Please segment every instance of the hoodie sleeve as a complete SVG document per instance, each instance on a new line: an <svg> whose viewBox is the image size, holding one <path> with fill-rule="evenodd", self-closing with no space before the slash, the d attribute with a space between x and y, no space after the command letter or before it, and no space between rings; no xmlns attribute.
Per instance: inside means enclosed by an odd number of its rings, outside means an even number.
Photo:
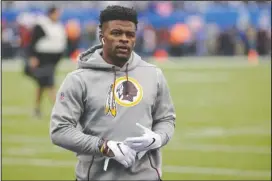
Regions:
<svg viewBox="0 0 272 181"><path fill-rule="evenodd" d="M61 147L77 153L92 154L99 154L98 143L100 138L91 135L87 135L82 132L78 129L76 127L84 110L84 88L77 74L75 73L69 73L66 77L59 89L53 109L51 115L50 130L50 134L53 144L57 145Z"/></svg>
<svg viewBox="0 0 272 181"><path fill-rule="evenodd" d="M175 112L174 107L170 93L169 86L168 88L167 82L161 70L157 68L157 76L158 80L157 84L158 88L156 100L152 110L153 124L152 130L156 133L160 135L162 139L162 146L166 145L173 135L174 133L176 115Z"/></svg>

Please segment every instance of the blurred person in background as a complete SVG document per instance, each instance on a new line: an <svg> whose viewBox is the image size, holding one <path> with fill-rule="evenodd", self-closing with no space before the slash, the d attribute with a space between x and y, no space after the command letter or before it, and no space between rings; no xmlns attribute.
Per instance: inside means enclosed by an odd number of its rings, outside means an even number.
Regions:
<svg viewBox="0 0 272 181"><path fill-rule="evenodd" d="M29 74L37 83L34 116L41 117L41 102L43 94L46 90L49 92L49 96L53 104L55 101L55 96L56 92L55 87L55 71L56 67L62 56L65 50L66 46L66 34L63 25L59 23L60 11L57 7L50 7L48 11L48 16L39 16L33 29L31 33L31 39L29 47L29 52L28 70Z"/></svg>
<svg viewBox="0 0 272 181"><path fill-rule="evenodd" d="M8 26L6 21L4 20L2 20L1 23L1 51L2 49L1 54L2 58L8 58L12 57L12 48L10 43L11 39L12 32L10 28Z"/></svg>
<svg viewBox="0 0 272 181"><path fill-rule="evenodd" d="M97 38L97 26L96 22L92 21L90 21L86 23L82 32L81 41L83 48L86 49L90 46L92 46L96 44Z"/></svg>
<svg viewBox="0 0 272 181"><path fill-rule="evenodd" d="M180 23L176 23L170 30L170 41L169 54L174 57L177 57L186 55L188 47L188 45L190 45L192 38L191 30L189 28L187 24Z"/></svg>
<svg viewBox="0 0 272 181"><path fill-rule="evenodd" d="M155 50L157 45L157 41L156 32L154 28L150 25L146 25L143 30L142 38L143 38L142 46L142 50L143 56L148 57L152 56Z"/></svg>
<svg viewBox="0 0 272 181"><path fill-rule="evenodd" d="M67 55L71 57L74 52L77 51L77 50L79 46L81 34L81 28L79 23L77 19L69 19L65 26L67 37Z"/></svg>
<svg viewBox="0 0 272 181"><path fill-rule="evenodd" d="M2 58L12 59L18 52L20 44L20 38L18 29L15 27L17 27L17 23L15 22L10 22L3 20L1 23L1 31L2 29L1 38Z"/></svg>
<svg viewBox="0 0 272 181"><path fill-rule="evenodd" d="M246 47L245 51L246 55L250 53L251 50L256 51L257 45L257 33L256 29L252 26L249 26L246 31L245 33L246 39Z"/></svg>
<svg viewBox="0 0 272 181"><path fill-rule="evenodd" d="M217 46L218 48L217 43L218 43L217 40L219 36L220 33L219 28L216 23L212 23L210 24L206 24L204 28L205 30L209 30L207 32L207 40L206 38L207 42L206 40L205 45L207 47L208 55L216 55L217 53Z"/></svg>
<svg viewBox="0 0 272 181"><path fill-rule="evenodd" d="M207 51L207 47L205 46L206 38L207 40L206 30L204 27L204 21L202 17L201 16L193 15L187 17L186 21L190 30L192 34L193 39L191 42L191 52L190 50L191 55L203 56L206 55Z"/></svg>
<svg viewBox="0 0 272 181"><path fill-rule="evenodd" d="M135 45L138 20L137 13L134 9L121 6L109 6L100 13L100 33L99 38L102 43L87 50L79 56L78 69L68 74L60 87L51 116L50 132L52 142L61 147L77 153L78 161L76 168L76 180L160 180L162 174L161 167L161 147L165 146L173 136L175 125L175 111L166 80L160 68L146 62L133 51Z"/></svg>
<svg viewBox="0 0 272 181"><path fill-rule="evenodd" d="M269 12L267 11L263 11L260 16L259 19L259 28L257 31L256 39L257 43L257 50L260 56L261 55L269 55L271 52L271 17L269 17Z"/></svg>
<svg viewBox="0 0 272 181"><path fill-rule="evenodd" d="M167 52L169 41L169 32L167 28L161 27L163 28L161 28L156 31L157 39L157 43L156 50L155 55L157 51L160 50Z"/></svg>
<svg viewBox="0 0 272 181"><path fill-rule="evenodd" d="M219 55L228 56L233 56L235 52L236 41L235 28L233 27L227 29L219 35L218 42L218 53Z"/></svg>
<svg viewBox="0 0 272 181"><path fill-rule="evenodd" d="M32 13L25 12L19 15L16 20L18 24L18 28L20 36L20 48L19 53L23 60L25 65L24 68L24 73L27 75L31 76L28 68L29 54L28 54L30 42L31 42L31 32L35 23L36 18L36 14Z"/></svg>
<svg viewBox="0 0 272 181"><path fill-rule="evenodd" d="M171 34L171 28L173 24L182 23L192 26L185 21L190 17L196 15L203 19L205 24L209 24L214 23L220 30L219 32L220 36L214 35L209 28L202 30L192 31L190 41L184 42L177 45L171 38L165 45L169 51L170 55L178 56L195 55L208 55L241 54L242 51L246 56L248 43L246 35L246 28L252 23L256 30L257 34L257 51L262 55L269 55L271 44L269 40L271 30L267 29L267 26L271 26L271 10L266 7L272 6L270 1L259 2L259 1L247 3L236 1L232 2L228 1L223 2L211 1L202 2L192 1L167 2L159 1L134 2L130 1L110 1L100 2L96 1L92 2L48 2L26 2L14 1L12 2L3 2L3 17L7 20L7 24L11 23L16 13L20 19L26 11L33 12L42 10L50 4L55 4L64 8L64 16L63 20L71 19L76 19L79 23L78 27L83 27L82 33L69 33L69 42L68 49L70 58L75 57L81 48L87 48L88 34L90 39L93 39L93 30L89 33L85 29L85 23L95 19L96 14L98 10L110 4L114 4L122 2L122 5L126 7L130 6L136 8L140 11L139 16L141 20L147 19L149 24L153 26L156 34L160 28L169 29ZM14 58L14 56L18 54L17 49L13 40L12 47L9 41L4 47L6 51L3 52L4 57L8 52L10 58ZM142 45L144 41L142 30L140 30L140 36L137 36L137 43L135 49L142 56L145 50ZM8 37L3 37L4 40L11 39L15 40L16 33L6 33L11 31L9 30L3 34ZM222 38L231 38L231 43L227 40L227 44L235 44L236 48L229 46L222 45ZM159 49L166 49L161 47L160 38L159 36L155 48L155 52ZM238 37L230 29L235 23L238 30ZM263 31L263 27L258 25L258 21L265 25L266 33ZM75 9L80 9L87 13L82 16L82 11L75 11ZM70 28L71 32L75 31L78 28ZM13 32L16 32L16 27L11 27ZM216 48L216 41L219 45L221 40L221 45ZM219 7L223 11L216 11ZM197 20L190 23L197 24ZM97 34L95 42L98 42ZM223 19L222 13L225 15ZM210 46L204 46L208 44ZM33 6L30 8L26 7Z"/></svg>

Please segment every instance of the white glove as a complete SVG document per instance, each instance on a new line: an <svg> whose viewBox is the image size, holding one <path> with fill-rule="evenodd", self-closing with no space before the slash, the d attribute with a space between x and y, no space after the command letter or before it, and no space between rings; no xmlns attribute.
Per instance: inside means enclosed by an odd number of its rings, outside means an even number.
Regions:
<svg viewBox="0 0 272 181"><path fill-rule="evenodd" d="M108 148L113 152L114 156L112 157L107 157L107 159L113 159L117 161L123 165L127 168L131 166L135 162L136 152L132 149L126 145L121 142L112 141L108 141L107 144ZM107 168L107 165L109 160L107 160L105 161L104 170L108 169Z"/></svg>
<svg viewBox="0 0 272 181"><path fill-rule="evenodd" d="M159 148L162 145L161 136L155 133L151 130L145 127L138 123L135 124L142 129L143 129L144 133L141 137L129 137L125 139L124 144L129 146L131 148L137 152L147 151L153 149Z"/></svg>

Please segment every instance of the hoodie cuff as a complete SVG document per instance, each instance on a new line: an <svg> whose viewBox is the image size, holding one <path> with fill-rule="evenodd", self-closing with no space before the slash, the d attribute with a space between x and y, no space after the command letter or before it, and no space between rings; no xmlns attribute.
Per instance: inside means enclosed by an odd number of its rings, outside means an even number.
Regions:
<svg viewBox="0 0 272 181"><path fill-rule="evenodd" d="M167 144L169 140L169 136L165 133L160 131L155 131L155 133L159 135L161 138L161 147Z"/></svg>

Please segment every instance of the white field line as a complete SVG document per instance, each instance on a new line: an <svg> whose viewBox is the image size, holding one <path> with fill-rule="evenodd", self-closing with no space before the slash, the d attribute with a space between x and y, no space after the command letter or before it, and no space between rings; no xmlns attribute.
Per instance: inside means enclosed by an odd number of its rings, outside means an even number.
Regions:
<svg viewBox="0 0 272 181"><path fill-rule="evenodd" d="M10 143L20 143L25 144L29 143L38 144L51 143L51 141L49 135L47 136L49 137L40 137L34 136L18 135L4 135L2 139L3 142Z"/></svg>
<svg viewBox="0 0 272 181"><path fill-rule="evenodd" d="M198 129L194 128L191 128L192 131L189 129L184 130L183 133L178 135L178 137L191 138L203 138L222 137L228 137L246 135L253 135L266 136L270 136L271 134L271 129L268 127L264 125L264 126L259 125L258 127L252 127L234 128L230 128L214 127L202 128Z"/></svg>
<svg viewBox="0 0 272 181"><path fill-rule="evenodd" d="M210 152L233 153L243 153L256 154L271 155L271 148L268 146L259 146L241 145L237 145L215 144L210 144L188 143L183 143L178 141L172 140L169 145L166 146L162 149L177 151L187 151ZM1 148L4 155L37 155L43 153L60 153L64 151L64 149L52 144L50 138L46 139L47 138L35 138L19 137L13 136L15 137L9 137L8 139L4 137L3 142L6 143L20 143L20 146L6 147Z"/></svg>
<svg viewBox="0 0 272 181"><path fill-rule="evenodd" d="M76 161L63 161L47 159L43 159L23 158L3 157L2 162L3 166L6 165L17 165L34 166L51 167L71 167L75 166Z"/></svg>
<svg viewBox="0 0 272 181"><path fill-rule="evenodd" d="M203 167L185 166L164 166L163 169L164 172L172 173L187 174L195 174L214 175L224 175L242 177L270 177L271 175L271 171L266 170L262 171L252 170L241 170L237 169L219 168L211 168Z"/></svg>
<svg viewBox="0 0 272 181"><path fill-rule="evenodd" d="M55 146L51 147L49 150L48 147L44 147L40 148L36 147L37 148L23 147L19 147L21 148L15 147L11 147L5 150L2 150L2 154L4 155L17 156L33 156L46 153L62 153L67 151L59 147Z"/></svg>
<svg viewBox="0 0 272 181"><path fill-rule="evenodd" d="M33 111L33 109L27 108L16 106L3 106L2 110L2 114L5 115L30 115Z"/></svg>
<svg viewBox="0 0 272 181"><path fill-rule="evenodd" d="M176 104L177 105L184 107L196 106L200 107L204 107L221 106L226 106L231 104L228 100L224 99L218 99L212 103L209 101L202 100L194 101L194 103L187 103L185 104L182 102L177 101ZM2 115L6 116L19 115L25 115L32 116L33 114L33 109L20 106L7 106L3 105L2 110ZM190 122L208 122L205 120L197 119L199 120L190 120ZM45 116L50 115L50 112L45 112L46 114L42 116ZM5 123L9 124L8 123L7 120L4 119Z"/></svg>
<svg viewBox="0 0 272 181"><path fill-rule="evenodd" d="M184 144L184 145L181 143L177 144L173 143L165 147L166 150L174 150L178 151L180 150L189 151L208 152L212 152L231 153L242 153L257 154L270 155L271 153L271 147L267 146L254 146L240 145L236 146L232 145L228 145L208 144Z"/></svg>
<svg viewBox="0 0 272 181"><path fill-rule="evenodd" d="M261 124L256 127L255 126L240 128L230 128L226 129L221 127L209 127L197 128L199 129L193 128L189 129L187 128L181 133L175 133L174 138L181 138L181 137L185 138L196 139L201 138L224 137L238 136L245 135L267 136L271 136L271 132L270 128L260 123ZM3 142L26 143L43 143L48 142L50 141L50 137L41 137L37 137L22 135L17 135L13 134L7 135L7 134L3 136L2 140ZM6 121L1 124L10 124L14 125L14 123L18 120L13 120L11 121ZM180 139L177 139L176 142L179 142Z"/></svg>
<svg viewBox="0 0 272 181"><path fill-rule="evenodd" d="M189 151L206 152L210 153L214 152L227 153L241 153L269 155L271 154L271 148L268 146L251 146L241 145L237 146L229 145L205 144L184 144L178 143L180 144L170 144L163 148L163 149L167 150L178 151ZM67 151L63 149L56 146L53 146L48 144L48 146L46 147L38 147L38 144L35 148L34 145L28 146L30 145L25 145L20 147L16 147L2 148L2 154L5 155L13 155L11 156L18 155L31 155L29 156L37 155L45 153L61 153Z"/></svg>
<svg viewBox="0 0 272 181"><path fill-rule="evenodd" d="M236 57L237 61L230 61L229 58L225 57L216 57L202 58L192 57L194 58L187 57L184 57L180 58L174 58L172 62L171 61L164 64L159 64L159 66L161 66L165 69L170 69L174 70L174 69L178 70L191 68L189 69L200 69L211 68L215 69L226 68L243 68L252 66L252 65L248 63L245 57ZM23 61L19 59L15 61L3 61L2 64L2 71L5 72L18 72L23 70ZM76 64L67 59L61 61L57 68L57 71L70 71L74 69L76 69ZM263 61L259 63L261 64L265 64L270 65L270 61ZM150 63L155 63L151 61ZM232 59L234 59L233 56ZM183 61L178 61L181 60Z"/></svg>
<svg viewBox="0 0 272 181"><path fill-rule="evenodd" d="M179 83L218 83L227 82L231 79L230 74L231 73L219 71L221 72L198 72L200 73L192 72L175 72L173 76L177 78L174 81L174 82Z"/></svg>
<svg viewBox="0 0 272 181"><path fill-rule="evenodd" d="M227 62L211 62L201 63L199 62L195 64L191 63L186 64L178 63L174 63L162 65L162 68L167 70L168 69L173 70L177 70L198 69L202 70L203 69L215 69L217 70L229 68L234 69L234 68L239 69L244 68L253 67L256 65L252 65L246 62L229 62L225 61ZM269 64L266 65L269 66ZM265 63L264 64L265 66Z"/></svg>
<svg viewBox="0 0 272 181"><path fill-rule="evenodd" d="M192 108L194 109L199 108L197 109L204 108L210 108L219 107L223 108L232 106L233 103L232 103L230 99L225 99L221 97L217 96L214 95L213 99L212 97L212 102L211 100L207 100L207 96L206 92L205 95L203 92L203 96L198 98L194 97L190 97L191 101L177 100L174 102L175 106L185 108ZM196 120L190 120L190 122L203 122L207 120L198 119ZM186 99L188 98L187 96Z"/></svg>
<svg viewBox="0 0 272 181"><path fill-rule="evenodd" d="M263 124L271 121L263 121L261 122L257 126L253 126L238 128L234 128L212 127L207 127L197 128L191 127L193 128L188 128L188 127L180 133L176 132L174 136L174 138L181 138L197 139L212 138L217 137L215 138L224 137L246 136L248 135L265 136L270 136L271 134L271 129L265 124ZM30 136L20 135L4 135L3 140L4 141L6 139L10 141L23 140L27 142L31 142L36 139ZM3 120L2 125L3 126L16 126L18 122L22 122L19 120ZM37 122L37 120L32 120L33 123L33 121ZM37 141L40 141L39 137ZM46 138L42 138L40 139L44 139Z"/></svg>
<svg viewBox="0 0 272 181"><path fill-rule="evenodd" d="M181 166L165 165L167 166L163 166L163 172L173 173L184 174L194 174L215 175L224 175L242 177L256 177L260 178L265 177L269 177L271 173L271 171L265 170L241 170L237 169L221 168L209 168L205 167L185 166ZM50 167L67 167L71 168L75 166L76 162L77 161L62 161L47 159L39 159L19 158L3 157L3 158L2 162L3 166L8 165L14 165L29 166Z"/></svg>

